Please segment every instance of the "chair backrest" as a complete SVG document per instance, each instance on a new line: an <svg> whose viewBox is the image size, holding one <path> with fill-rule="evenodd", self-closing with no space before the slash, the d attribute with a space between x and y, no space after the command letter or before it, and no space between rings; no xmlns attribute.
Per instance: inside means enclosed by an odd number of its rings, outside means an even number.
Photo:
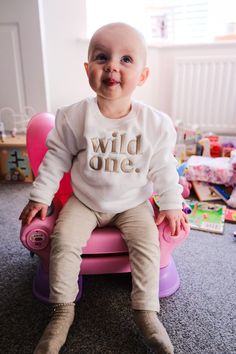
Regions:
<svg viewBox="0 0 236 354"><path fill-rule="evenodd" d="M49 133L55 124L55 119L54 115L46 112L41 112L32 117L27 127L26 141L27 143L27 150L31 167L35 178L38 174L38 170L43 158L47 151L46 140ZM66 173L61 181L60 186L55 196L56 200L63 204L67 201L72 192L70 180L70 174Z"/></svg>

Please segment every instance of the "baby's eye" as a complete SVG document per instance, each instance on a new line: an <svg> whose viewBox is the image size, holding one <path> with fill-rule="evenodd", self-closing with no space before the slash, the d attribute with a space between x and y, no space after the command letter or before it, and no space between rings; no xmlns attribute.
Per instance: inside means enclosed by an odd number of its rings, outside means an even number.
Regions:
<svg viewBox="0 0 236 354"><path fill-rule="evenodd" d="M100 53L95 56L95 60L101 62L105 62L107 60L107 56L105 54L101 53Z"/></svg>
<svg viewBox="0 0 236 354"><path fill-rule="evenodd" d="M131 57L126 55L127 56L123 56L121 59L122 62L127 63L132 63L133 61Z"/></svg>

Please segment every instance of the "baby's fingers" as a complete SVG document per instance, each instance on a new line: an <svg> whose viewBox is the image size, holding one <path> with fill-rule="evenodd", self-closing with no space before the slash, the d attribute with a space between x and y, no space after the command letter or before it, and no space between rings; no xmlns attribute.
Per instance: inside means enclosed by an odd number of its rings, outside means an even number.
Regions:
<svg viewBox="0 0 236 354"><path fill-rule="evenodd" d="M22 225L28 224L26 225L29 225L30 224L32 220L38 212L38 210L37 209L33 209L25 208L22 212L19 218L21 221L22 219Z"/></svg>
<svg viewBox="0 0 236 354"><path fill-rule="evenodd" d="M188 217L185 213L183 216L183 219L181 221L181 225L183 229L187 232L188 230Z"/></svg>
<svg viewBox="0 0 236 354"><path fill-rule="evenodd" d="M34 209L33 209L29 211L27 215L26 213L25 223L28 225L30 224L33 219L39 211L40 210Z"/></svg>
<svg viewBox="0 0 236 354"><path fill-rule="evenodd" d="M171 233L171 236L177 236L179 232L178 222L174 219L170 219L169 221L169 225Z"/></svg>
<svg viewBox="0 0 236 354"><path fill-rule="evenodd" d="M41 219L45 219L47 212L48 207L45 205L40 204L36 203L29 202L23 210L19 218L21 221L22 219L22 224L25 225L25 224L29 225L33 219L36 215L36 214L40 212L41 216Z"/></svg>

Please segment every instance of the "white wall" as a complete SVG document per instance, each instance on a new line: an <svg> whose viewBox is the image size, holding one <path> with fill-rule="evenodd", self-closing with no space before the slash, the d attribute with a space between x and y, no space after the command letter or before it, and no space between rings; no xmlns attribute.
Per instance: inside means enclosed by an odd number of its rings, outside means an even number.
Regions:
<svg viewBox="0 0 236 354"><path fill-rule="evenodd" d="M60 106L72 103L91 93L87 83L83 64L86 59L87 41L80 41L79 38L82 33L82 28L85 28L84 18L84 8L81 6L82 2L77 0L71 0L67 2L64 0L40 0L42 7L41 17L44 49L44 55L47 71L47 80L49 101L49 105L48 109L53 112Z"/></svg>
<svg viewBox="0 0 236 354"><path fill-rule="evenodd" d="M86 26L85 19L85 0L71 0L67 2L64 0L39 0L42 4L42 29L44 33L44 55L47 69L48 97L49 105L48 109L54 113L59 106L70 104L76 101L80 100L93 93L89 87L83 64L86 60L87 54L88 41L84 39ZM175 62L176 58L186 56L205 56L236 55L236 43L216 43L209 45L175 46L149 47L148 52L148 64L150 68L150 75L144 86L137 88L134 96L139 99L171 115L173 95Z"/></svg>
<svg viewBox="0 0 236 354"><path fill-rule="evenodd" d="M42 8L42 12L41 17L44 47L44 55L47 74L48 97L49 105L48 109L53 112L60 106L72 103L84 98L89 95L94 95L89 86L83 64L87 58L88 39L80 39L85 36L84 30L85 28L85 13L84 0L72 0L66 3L65 0L41 0ZM150 77L145 85L136 89L135 97L157 107L158 95L156 84L158 79L160 69L158 64L159 60L159 50L150 48L149 64L151 71Z"/></svg>

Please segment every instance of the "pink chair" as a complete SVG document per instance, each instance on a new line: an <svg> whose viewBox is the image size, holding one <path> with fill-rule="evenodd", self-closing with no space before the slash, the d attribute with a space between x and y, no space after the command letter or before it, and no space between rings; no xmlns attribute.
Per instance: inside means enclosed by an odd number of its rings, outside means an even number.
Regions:
<svg viewBox="0 0 236 354"><path fill-rule="evenodd" d="M33 288L34 295L40 300L47 303L49 294L48 276L50 245L50 238L58 213L72 192L69 174L65 174L60 184L59 189L54 198L53 205L47 218L43 221L36 217L29 226L25 226L21 228L20 238L24 246L31 251L32 254L37 254L40 259L40 263L34 279ZM94 230L83 252L80 274L78 276L78 280L80 288L77 298L78 301L82 293L82 275L89 274L125 273L130 271L129 261L127 248L118 229L109 227L99 228ZM161 253L160 278L160 288L159 297L165 297L171 295L179 288L180 282L179 276L173 259L171 255L172 251L187 238L189 232L182 230L177 237L171 237L169 227L165 221L158 227L159 233ZM39 113L30 120L27 130L27 148L30 162L34 176L37 176L39 166L47 149L45 142L47 135L54 125L54 115L47 113ZM159 211L151 197L150 201L156 215Z"/></svg>

